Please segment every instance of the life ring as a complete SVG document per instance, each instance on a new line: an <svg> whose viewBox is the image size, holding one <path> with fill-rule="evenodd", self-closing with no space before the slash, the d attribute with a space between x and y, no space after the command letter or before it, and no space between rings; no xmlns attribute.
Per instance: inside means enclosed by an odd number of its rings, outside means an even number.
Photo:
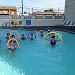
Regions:
<svg viewBox="0 0 75 75"><path fill-rule="evenodd" d="M14 25L22 24L22 21L11 21L11 24Z"/></svg>
<svg viewBox="0 0 75 75"><path fill-rule="evenodd" d="M15 22L11 21L11 24L14 25L14 23Z"/></svg>
<svg viewBox="0 0 75 75"><path fill-rule="evenodd" d="M16 32L18 36L18 41L20 39L20 35L16 30L12 30L10 33L11 36L13 32Z"/></svg>
<svg viewBox="0 0 75 75"><path fill-rule="evenodd" d="M50 32L46 34L45 34L44 38L45 40L47 35L48 37L48 35L53 33L54 34L58 35L61 41L62 41L62 37L60 36L61 35L55 32Z"/></svg>
<svg viewBox="0 0 75 75"><path fill-rule="evenodd" d="M22 21L19 21L19 24L22 24Z"/></svg>

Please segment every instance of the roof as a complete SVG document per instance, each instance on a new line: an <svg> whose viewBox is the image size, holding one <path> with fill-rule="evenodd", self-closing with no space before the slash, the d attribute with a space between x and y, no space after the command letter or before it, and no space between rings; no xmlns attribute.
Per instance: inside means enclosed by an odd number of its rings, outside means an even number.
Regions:
<svg viewBox="0 0 75 75"><path fill-rule="evenodd" d="M44 15L45 13L45 15L50 14L63 14L60 12L34 12L34 14L40 14Z"/></svg>
<svg viewBox="0 0 75 75"><path fill-rule="evenodd" d="M17 10L16 6L0 6L0 9L13 9Z"/></svg>

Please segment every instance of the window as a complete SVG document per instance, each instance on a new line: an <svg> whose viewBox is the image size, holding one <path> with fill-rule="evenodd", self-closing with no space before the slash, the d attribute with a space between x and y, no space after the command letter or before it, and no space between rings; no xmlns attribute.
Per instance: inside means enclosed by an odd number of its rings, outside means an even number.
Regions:
<svg viewBox="0 0 75 75"><path fill-rule="evenodd" d="M11 10L11 14L14 15L15 11L13 10Z"/></svg>
<svg viewBox="0 0 75 75"><path fill-rule="evenodd" d="M35 19L43 19L43 16L35 16Z"/></svg>
<svg viewBox="0 0 75 75"><path fill-rule="evenodd" d="M53 19L53 16L45 16L45 19Z"/></svg>
<svg viewBox="0 0 75 75"><path fill-rule="evenodd" d="M62 19L62 16L55 16L55 19Z"/></svg>
<svg viewBox="0 0 75 75"><path fill-rule="evenodd" d="M5 10L2 10L2 14L4 14Z"/></svg>

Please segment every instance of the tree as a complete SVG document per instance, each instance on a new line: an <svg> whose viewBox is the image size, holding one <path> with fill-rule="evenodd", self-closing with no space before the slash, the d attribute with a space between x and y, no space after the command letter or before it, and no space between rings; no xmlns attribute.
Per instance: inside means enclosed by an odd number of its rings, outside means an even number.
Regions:
<svg viewBox="0 0 75 75"><path fill-rule="evenodd" d="M27 12L24 12L24 14L27 14Z"/></svg>
<svg viewBox="0 0 75 75"><path fill-rule="evenodd" d="M48 12L48 10L44 10L44 12Z"/></svg>
<svg viewBox="0 0 75 75"><path fill-rule="evenodd" d="M45 12L54 12L53 7L52 9L46 10L43 11Z"/></svg>
<svg viewBox="0 0 75 75"><path fill-rule="evenodd" d="M53 9L49 9L49 12L54 12L54 10Z"/></svg>

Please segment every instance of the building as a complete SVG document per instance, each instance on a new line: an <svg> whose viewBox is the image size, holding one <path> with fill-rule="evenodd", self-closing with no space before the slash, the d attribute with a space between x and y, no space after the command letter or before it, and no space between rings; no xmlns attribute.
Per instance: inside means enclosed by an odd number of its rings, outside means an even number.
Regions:
<svg viewBox="0 0 75 75"><path fill-rule="evenodd" d="M64 15L60 12L33 12L32 15L39 16L53 16L53 15L57 16L61 16Z"/></svg>
<svg viewBox="0 0 75 75"><path fill-rule="evenodd" d="M65 16L65 20L68 21L75 21L75 0L65 0L65 14L64 12Z"/></svg>
<svg viewBox="0 0 75 75"><path fill-rule="evenodd" d="M17 8L14 6L0 6L0 15L17 15Z"/></svg>

